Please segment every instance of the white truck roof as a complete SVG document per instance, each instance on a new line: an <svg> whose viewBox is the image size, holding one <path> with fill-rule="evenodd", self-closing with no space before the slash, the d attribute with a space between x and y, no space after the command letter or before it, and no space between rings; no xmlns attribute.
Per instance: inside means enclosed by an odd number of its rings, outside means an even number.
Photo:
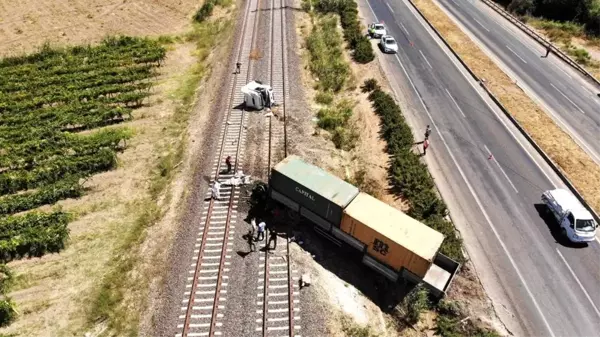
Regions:
<svg viewBox="0 0 600 337"><path fill-rule="evenodd" d="M583 206L580 202L570 191L563 189L556 189L554 190L550 190L546 192L549 195L561 206L563 210L568 210L572 213L575 218L580 219L593 219L591 213L586 209Z"/></svg>

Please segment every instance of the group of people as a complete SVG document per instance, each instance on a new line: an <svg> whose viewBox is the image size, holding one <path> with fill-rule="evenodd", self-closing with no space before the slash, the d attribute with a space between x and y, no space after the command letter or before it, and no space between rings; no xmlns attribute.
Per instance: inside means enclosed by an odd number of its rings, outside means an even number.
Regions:
<svg viewBox="0 0 600 337"><path fill-rule="evenodd" d="M265 249L270 250L275 250L277 245L277 232L272 228L267 227L265 221L260 221L258 225L256 225L256 220L252 218L251 223L252 227L247 237L250 248L251 251L255 251L255 242L263 241L265 239L265 235L268 229L269 237ZM256 231L256 237L252 234ZM273 248L270 247L273 242Z"/></svg>

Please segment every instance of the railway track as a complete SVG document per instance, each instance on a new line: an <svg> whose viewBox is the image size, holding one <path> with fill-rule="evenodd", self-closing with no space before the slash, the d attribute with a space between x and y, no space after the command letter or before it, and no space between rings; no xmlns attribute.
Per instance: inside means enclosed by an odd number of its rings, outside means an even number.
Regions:
<svg viewBox="0 0 600 337"><path fill-rule="evenodd" d="M232 186L220 186L220 200L211 199L211 190L207 193L194 250L181 308L182 314L178 316L177 337L198 336L223 336L221 329L226 300L231 255L233 243L239 196L239 188ZM258 22L257 15L261 0L248 0L243 20L242 36L237 47L238 52L237 61L242 63L240 73L232 76L229 93L229 107L221 129L221 140L213 163L211 175L211 187L215 180L231 178L241 167L245 145L246 133L245 127L248 117L246 110L235 107L244 100L240 88L251 79L253 63L249 57L256 40ZM223 169L224 159L231 155L233 169L230 173Z"/></svg>
<svg viewBox="0 0 600 337"><path fill-rule="evenodd" d="M265 238L262 246L259 267L257 311L258 316L256 329L257 335L264 337L277 336L299 337L300 326L298 325L300 318L298 314L299 295L297 270L293 270L290 260L289 233L284 233L283 237L278 236L276 242L280 242L272 249L268 249L267 244L270 238ZM274 115L267 117L267 155L266 176L269 177L272 166L287 156L287 120L286 111L287 89L286 84L287 76L287 50L285 6L285 0L269 0L270 20L269 44L270 48L269 71L269 78L275 97L279 104L273 111Z"/></svg>

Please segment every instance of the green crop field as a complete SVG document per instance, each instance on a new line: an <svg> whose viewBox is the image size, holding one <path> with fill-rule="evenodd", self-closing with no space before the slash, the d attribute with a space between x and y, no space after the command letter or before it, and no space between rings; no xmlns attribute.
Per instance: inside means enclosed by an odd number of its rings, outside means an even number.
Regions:
<svg viewBox="0 0 600 337"><path fill-rule="evenodd" d="M158 42L147 39L124 37L106 38L97 46L80 46L61 49L55 49L45 46L36 54L0 59L0 261L4 262L27 256L39 256L62 249L68 236L67 224L71 216L61 211L18 213L30 210L68 198L80 197L85 191L81 184L84 179L96 173L113 169L117 164L116 153L124 148L125 142L132 134L126 127L105 127L132 119L132 110L141 106L148 96L159 67L167 52Z"/></svg>

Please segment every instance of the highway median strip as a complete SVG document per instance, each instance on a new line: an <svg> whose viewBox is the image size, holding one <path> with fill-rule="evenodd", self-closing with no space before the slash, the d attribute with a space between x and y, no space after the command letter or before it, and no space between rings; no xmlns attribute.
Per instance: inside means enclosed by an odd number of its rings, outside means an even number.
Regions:
<svg viewBox="0 0 600 337"><path fill-rule="evenodd" d="M528 134L558 167L580 193L589 205L598 213L600 209L600 168L589 156L584 150L543 111L475 44L432 0L411 0L412 3L432 25L459 56L474 75L485 80L486 89L492 93Z"/></svg>

